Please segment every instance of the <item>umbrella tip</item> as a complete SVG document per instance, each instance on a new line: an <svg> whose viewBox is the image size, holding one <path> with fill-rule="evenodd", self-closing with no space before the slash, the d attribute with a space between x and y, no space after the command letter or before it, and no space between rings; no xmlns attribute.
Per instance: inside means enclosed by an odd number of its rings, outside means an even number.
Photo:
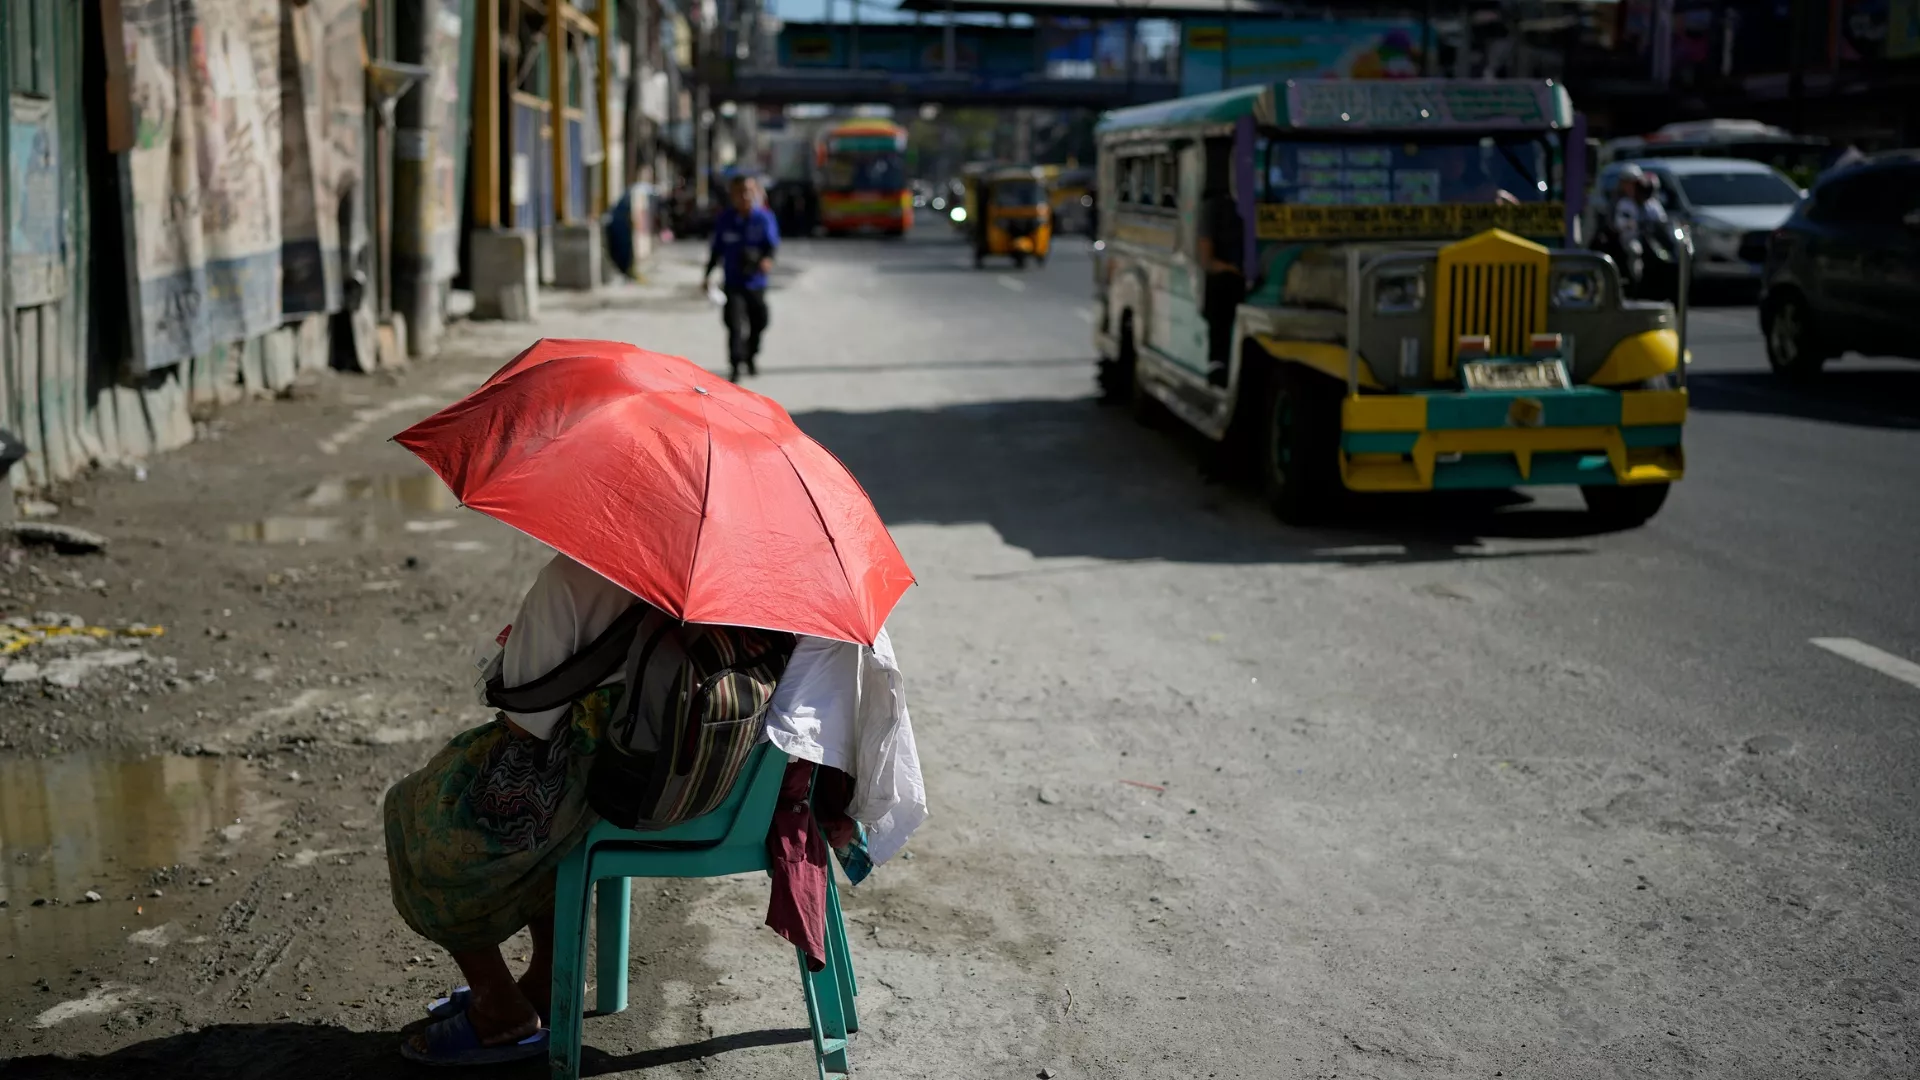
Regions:
<svg viewBox="0 0 1920 1080"><path fill-rule="evenodd" d="M694 389L697 394L705 395L709 392L703 387L697 387L697 385Z"/></svg>

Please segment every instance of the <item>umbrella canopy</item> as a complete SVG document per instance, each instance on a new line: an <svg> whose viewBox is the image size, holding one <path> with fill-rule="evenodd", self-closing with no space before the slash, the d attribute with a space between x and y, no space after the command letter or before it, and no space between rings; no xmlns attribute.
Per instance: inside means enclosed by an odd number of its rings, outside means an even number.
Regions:
<svg viewBox="0 0 1920 1080"><path fill-rule="evenodd" d="M783 407L684 360L613 341L543 339L503 367L471 394L394 437L444 480L464 505L523 531L683 621L758 627L872 644L893 606L914 579L869 498L840 461L797 427Z"/></svg>

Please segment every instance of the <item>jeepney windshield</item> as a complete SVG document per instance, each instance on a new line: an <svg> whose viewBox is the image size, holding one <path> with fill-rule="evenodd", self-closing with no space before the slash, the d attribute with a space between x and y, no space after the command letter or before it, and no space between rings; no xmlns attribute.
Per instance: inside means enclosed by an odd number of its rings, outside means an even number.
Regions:
<svg viewBox="0 0 1920 1080"><path fill-rule="evenodd" d="M1473 204L1501 201L1538 202L1547 200L1552 184L1549 149L1539 135L1520 134L1436 140L1427 135L1417 142L1385 138L1315 142L1263 137L1256 144L1256 184L1259 201L1298 205L1374 205Z"/></svg>
<svg viewBox="0 0 1920 1080"><path fill-rule="evenodd" d="M1008 180L995 182L992 186L990 201L992 205L1002 207L1030 207L1046 202L1043 187L1037 180Z"/></svg>

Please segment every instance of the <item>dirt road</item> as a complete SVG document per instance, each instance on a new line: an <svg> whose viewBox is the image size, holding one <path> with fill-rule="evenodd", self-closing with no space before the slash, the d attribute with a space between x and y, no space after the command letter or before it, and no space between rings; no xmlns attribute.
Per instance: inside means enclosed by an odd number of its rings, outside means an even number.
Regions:
<svg viewBox="0 0 1920 1080"><path fill-rule="evenodd" d="M1676 616L1639 591L1684 546L1665 533L1586 537L1549 507L1533 532L1460 524L1394 534L1284 530L1248 498L1204 483L1181 440L1144 431L1091 403L1085 259L1068 253L1028 275L973 272L949 242L794 244L780 279L761 390L778 398L867 484L920 578L893 618L934 811L909 852L846 897L865 1026L853 1043L855 1073L872 1077L1898 1076L1916 1068L1914 879L1909 688L1816 666L1797 628L1734 652L1704 633L1691 653L1660 640ZM544 554L535 544L462 509L386 437L467 390L532 338L528 327L462 325L443 358L392 377L323 379L287 400L230 409L189 449L61 494L57 519L109 537L104 553L9 552L0 568L0 615L34 626L95 627L0 659L0 1077L379 1077L417 1074L394 1056L398 1034L458 973L392 913L379 828L380 796L449 734L480 721L469 661L503 623ZM743 878L636 892L631 1009L587 1024L587 1073L770 1079L812 1075L792 954L762 926L764 883ZM537 334L620 338L720 366L720 328L679 248L650 286L550 306ZM1847 678L1846 721L1813 715L1796 694Z"/></svg>

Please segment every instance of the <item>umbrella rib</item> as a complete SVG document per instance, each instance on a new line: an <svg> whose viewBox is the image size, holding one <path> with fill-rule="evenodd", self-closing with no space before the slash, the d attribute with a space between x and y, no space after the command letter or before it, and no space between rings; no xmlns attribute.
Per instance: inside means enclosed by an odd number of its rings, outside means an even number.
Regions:
<svg viewBox="0 0 1920 1080"><path fill-rule="evenodd" d="M788 453L785 444L771 435L755 427L751 429L776 448L787 462L802 490L806 495L822 530L835 554L835 563L840 570L850 598L858 595L849 575L844 561L838 547L837 537L833 533L826 520L803 475ZM820 448L836 461L853 481L856 487L860 487L859 482L833 452L822 446ZM736 416L741 416L740 411L731 407L728 402L720 401L718 403ZM799 433L805 438L804 431Z"/></svg>
<svg viewBox="0 0 1920 1080"><path fill-rule="evenodd" d="M805 478L788 453L785 446L769 438L793 472L801 489L806 495L825 536L835 555L835 564L841 571L849 598L857 598L858 594L852 583L838 548L837 538L828 524Z"/></svg>
<svg viewBox="0 0 1920 1080"><path fill-rule="evenodd" d="M709 516L714 451L711 419L707 414L708 395L699 394L707 438L706 469L702 491L701 513L683 592L688 610L692 608L693 587L704 536L704 528Z"/></svg>

